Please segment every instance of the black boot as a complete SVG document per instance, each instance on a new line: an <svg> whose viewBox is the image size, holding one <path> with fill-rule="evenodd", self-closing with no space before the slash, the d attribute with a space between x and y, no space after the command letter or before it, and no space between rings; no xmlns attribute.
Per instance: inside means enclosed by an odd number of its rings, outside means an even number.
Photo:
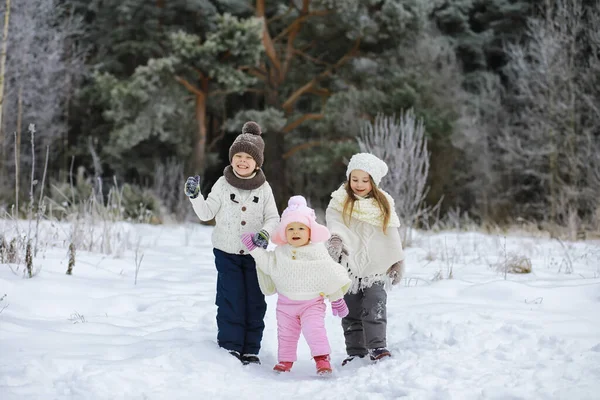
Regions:
<svg viewBox="0 0 600 400"><path fill-rule="evenodd" d="M240 352L233 350L228 350L229 354L233 356L237 359L244 364L244 362L240 353Z"/></svg>
<svg viewBox="0 0 600 400"><path fill-rule="evenodd" d="M356 358L360 358L361 359L365 357L365 355L351 355L342 361L342 366L348 365L347 364L352 361Z"/></svg>
<svg viewBox="0 0 600 400"><path fill-rule="evenodd" d="M241 362L245 365L251 364L255 364L259 365L261 364L260 360L258 356L254 354L244 354L241 358Z"/></svg>
<svg viewBox="0 0 600 400"><path fill-rule="evenodd" d="M371 361L376 361L381 359L385 357L391 357L391 355L390 351L385 348L377 348L375 349L369 349L369 353Z"/></svg>

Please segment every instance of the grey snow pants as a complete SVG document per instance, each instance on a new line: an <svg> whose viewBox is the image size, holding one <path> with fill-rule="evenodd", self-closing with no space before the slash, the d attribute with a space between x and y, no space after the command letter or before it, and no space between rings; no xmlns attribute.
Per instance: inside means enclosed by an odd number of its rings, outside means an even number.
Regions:
<svg viewBox="0 0 600 400"><path fill-rule="evenodd" d="M346 349L348 355L367 355L369 349L386 347L386 333L387 317L386 312L387 294L382 283L375 283L371 287L365 288L353 294L347 293L344 298L349 310L349 315L342 319L342 325L345 337Z"/></svg>

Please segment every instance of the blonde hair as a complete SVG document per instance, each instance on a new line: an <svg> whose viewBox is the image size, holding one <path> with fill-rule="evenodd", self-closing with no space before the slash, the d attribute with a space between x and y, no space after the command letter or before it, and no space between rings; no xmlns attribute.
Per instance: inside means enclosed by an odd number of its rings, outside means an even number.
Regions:
<svg viewBox="0 0 600 400"><path fill-rule="evenodd" d="M383 219L383 224L382 229L385 234L389 223L391 215L391 207L389 202L381 190L380 191L370 175L369 176L372 189L369 195L373 197L377 203L381 211ZM350 182L350 175L345 183L346 199L343 206L342 218L347 227L349 226L356 199L351 187Z"/></svg>

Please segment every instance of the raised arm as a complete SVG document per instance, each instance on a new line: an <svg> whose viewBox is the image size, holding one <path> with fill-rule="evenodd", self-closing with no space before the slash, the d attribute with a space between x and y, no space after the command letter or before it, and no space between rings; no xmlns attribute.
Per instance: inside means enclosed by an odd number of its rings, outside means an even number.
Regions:
<svg viewBox="0 0 600 400"><path fill-rule="evenodd" d="M197 197L189 196L194 210L199 219L204 221L208 221L214 218L218 212L221 206L223 185L220 178L214 185L206 199L198 192Z"/></svg>

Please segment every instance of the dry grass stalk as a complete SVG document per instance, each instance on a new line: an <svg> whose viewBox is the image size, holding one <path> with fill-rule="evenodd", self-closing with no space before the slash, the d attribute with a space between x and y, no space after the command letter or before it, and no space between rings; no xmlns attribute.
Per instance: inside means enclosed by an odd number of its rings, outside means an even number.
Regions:
<svg viewBox="0 0 600 400"><path fill-rule="evenodd" d="M76 252L74 242L71 242L69 246L69 257L68 268L66 274L68 275L72 275L72 271L75 264L75 254Z"/></svg>
<svg viewBox="0 0 600 400"><path fill-rule="evenodd" d="M27 241L26 249L26 253L25 257L26 269L28 277L28 278L32 278L33 276L33 264L32 257L33 259L32 250L31 239Z"/></svg>

